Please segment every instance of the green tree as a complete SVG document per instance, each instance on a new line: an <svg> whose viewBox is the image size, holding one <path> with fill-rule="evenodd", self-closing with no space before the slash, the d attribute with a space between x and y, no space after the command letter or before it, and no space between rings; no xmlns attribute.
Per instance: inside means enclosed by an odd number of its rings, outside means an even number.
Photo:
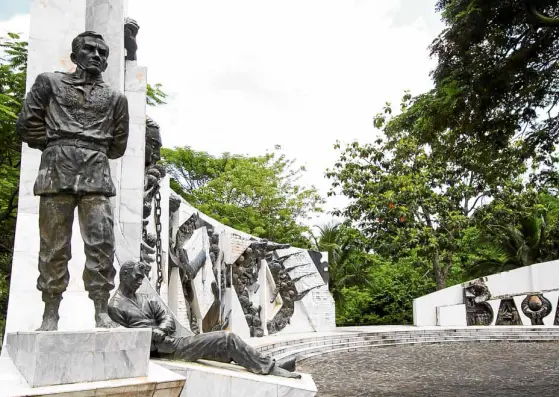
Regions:
<svg viewBox="0 0 560 397"><path fill-rule="evenodd" d="M393 111L389 105L385 106L384 113L377 116L375 122L377 127L382 128L383 136L372 143L360 145L356 142L347 145L333 169L326 173L334 182L330 195L341 193L350 199L349 205L336 213L354 221L368 239L371 247L375 252L395 262L409 254L413 250L432 265L432 274L438 289L446 288L446 281L460 248L458 244L462 231L469 226L471 215L482 198L491 194L491 188L476 170L479 165L475 164L465 167L468 158L452 158L442 155L439 148L447 142L449 133L435 135L429 145L421 144L414 131L417 108L408 93L401 104L402 113L395 117L389 117Z"/></svg>
<svg viewBox="0 0 560 397"><path fill-rule="evenodd" d="M436 69L431 73L436 87L427 94L424 102L422 119L418 119L417 133L421 143L431 143L435 136L449 129L449 143L446 149L454 154L477 147L470 153L478 158L477 164L488 164L494 173L498 173L503 167L518 161L532 160L538 173L550 168L557 160L553 155L558 139L558 58L559 32L558 23L551 25L542 22L542 18L535 17L537 10L548 15L558 16L558 2L551 0L438 0L436 6L437 11L441 11L446 27L431 45L431 53L439 59ZM550 176L554 185L558 184L558 174L554 171Z"/></svg>
<svg viewBox="0 0 560 397"><path fill-rule="evenodd" d="M17 213L17 198L19 187L19 171L21 155L21 142L14 132L17 115L20 111L25 92L27 53L27 42L21 40L17 34L10 33L7 38L0 40L0 47L3 55L0 59L0 334L2 333L5 323L5 314L7 309L12 256L15 230L15 222Z"/></svg>
<svg viewBox="0 0 560 397"><path fill-rule="evenodd" d="M368 285L344 287L341 291L344 304L336 304L337 325L352 325L411 324L413 317L412 303L415 298L433 292L435 284L432 278L427 276L422 265L414 255L410 255L395 262L388 261L370 253L372 264L369 277L371 281Z"/></svg>
<svg viewBox="0 0 560 397"><path fill-rule="evenodd" d="M370 269L373 264L374 257L367 253L367 243L365 238L360 231L343 223L333 222L320 226L315 226L318 230L317 236L311 232L312 244L312 248L320 252L327 252L329 260L329 288L335 300L339 306L343 306L348 303L342 293L343 288L354 287L359 288L370 284Z"/></svg>
<svg viewBox="0 0 560 397"><path fill-rule="evenodd" d="M558 243L558 197L545 193L536 194L536 192L528 191L518 195L512 199L507 207L499 196L486 207L480 209L475 216L478 220L478 234L474 236L471 248L480 251L481 247L486 252L478 252L474 260L467 264L468 273L476 277L514 269L520 267L551 260L557 259L559 254Z"/></svg>
<svg viewBox="0 0 560 397"><path fill-rule="evenodd" d="M305 169L294 165L295 160L291 160L277 151L260 156L247 156L233 155L226 153L219 157L215 157L204 152L197 152L188 147L173 149L162 149L162 156L169 172L173 178L172 188L194 206L204 213L227 225L250 234L281 243L288 243L302 247L309 247L309 240L302 234L310 229L300 222L311 213L321 211L322 200L314 187L302 187L297 183Z"/></svg>

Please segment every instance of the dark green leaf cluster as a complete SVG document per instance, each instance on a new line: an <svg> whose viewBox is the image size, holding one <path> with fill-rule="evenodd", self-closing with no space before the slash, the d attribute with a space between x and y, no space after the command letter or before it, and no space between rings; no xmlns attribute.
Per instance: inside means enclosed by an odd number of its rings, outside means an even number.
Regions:
<svg viewBox="0 0 560 397"><path fill-rule="evenodd" d="M25 95L27 56L27 42L21 40L17 34L9 33L8 37L0 39L1 56L0 61L0 334L3 329L7 307L12 252L15 229L15 221L17 213L17 197L19 186L19 172L21 156L21 142L15 131L15 123Z"/></svg>

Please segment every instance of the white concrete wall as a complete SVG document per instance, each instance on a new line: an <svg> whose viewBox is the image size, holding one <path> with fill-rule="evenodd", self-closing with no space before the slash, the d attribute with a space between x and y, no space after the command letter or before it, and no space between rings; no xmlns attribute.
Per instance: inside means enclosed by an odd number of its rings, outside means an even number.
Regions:
<svg viewBox="0 0 560 397"><path fill-rule="evenodd" d="M293 278L305 274L311 274L296 283L297 291L302 292L310 287L321 286L309 292L301 301L296 302L294 315L290 318L290 324L279 333L286 333L333 330L335 326L335 308L334 301L327 287L307 251L297 248L291 248L276 251L281 256L294 252L298 252L283 264L287 267L298 265L305 265L289 273ZM195 213L203 220L212 226L214 233L220 233L220 248L223 252L225 264L232 265L252 242L260 239L225 225L201 213L181 198L181 206L172 217L173 229L170 237L173 238L179 226ZM268 265L262 265L258 282L260 287L258 292L249 296L255 306L262 306L261 317L263 330L268 334L266 325L267 321L272 319L280 307L281 296L274 305L269 302L270 296L274 288L269 285L267 274ZM243 336L249 336L249 329L235 290L228 289L223 300L225 315L231 310L231 315L228 329ZM213 300L213 296L202 290L195 288L198 300L206 293ZM213 274L208 272L207 279L213 278ZM210 283L206 283L205 288L210 289ZM197 235L196 231L187 244ZM170 303L174 298L170 296ZM174 294L181 293L177 290Z"/></svg>
<svg viewBox="0 0 560 397"><path fill-rule="evenodd" d="M557 306L557 292L559 284L559 261L555 260L524 267L483 277L492 297L489 301L494 307L496 317L501 296L520 296L516 301L518 310L522 310L517 300L523 300L524 296L531 293L538 293L552 291L556 291L556 295L551 295L552 299L556 296L556 300L551 302L553 309L553 313L545 318L545 322L553 321L554 314ZM466 282L418 298L413 301L413 317L414 325L419 326L444 325L438 324L437 313L437 308L463 304L463 286ZM443 322L455 321L456 309L447 308L439 311L443 314ZM522 318L526 317L520 312ZM526 320L522 319L525 325Z"/></svg>
<svg viewBox="0 0 560 397"><path fill-rule="evenodd" d="M436 307L441 306L449 306L463 303L463 287L460 285L457 285L429 294L413 300L413 321L415 326L422 326L437 325L437 320Z"/></svg>
<svg viewBox="0 0 560 397"><path fill-rule="evenodd" d="M466 309L464 303L459 305L446 306L436 307L437 319L437 325L442 326L467 326L466 315Z"/></svg>

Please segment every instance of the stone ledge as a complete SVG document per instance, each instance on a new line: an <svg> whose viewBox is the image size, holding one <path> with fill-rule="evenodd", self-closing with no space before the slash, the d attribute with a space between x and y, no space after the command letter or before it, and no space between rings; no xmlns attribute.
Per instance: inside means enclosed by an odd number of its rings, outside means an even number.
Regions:
<svg viewBox="0 0 560 397"><path fill-rule="evenodd" d="M254 374L237 365L201 360L193 363L187 362L160 360L152 360L162 366L176 373L186 377L186 385L181 396L186 397L197 396L214 397L315 397L317 389L311 375L302 373L302 379L290 379L274 376L266 376Z"/></svg>
<svg viewBox="0 0 560 397"><path fill-rule="evenodd" d="M142 377L147 376L151 338L151 329L134 329L116 328L114 329L98 329L86 331L60 331L46 332L40 331L8 333L6 339L6 349L10 358L29 386L36 387L127 378Z"/></svg>
<svg viewBox="0 0 560 397"><path fill-rule="evenodd" d="M32 388L28 385L11 360L7 357L0 357L0 382L3 397L95 397L99 396L110 397L128 397L132 396L139 397L178 397L185 384L185 378L154 363L149 363L148 376L142 377L95 382L81 383Z"/></svg>

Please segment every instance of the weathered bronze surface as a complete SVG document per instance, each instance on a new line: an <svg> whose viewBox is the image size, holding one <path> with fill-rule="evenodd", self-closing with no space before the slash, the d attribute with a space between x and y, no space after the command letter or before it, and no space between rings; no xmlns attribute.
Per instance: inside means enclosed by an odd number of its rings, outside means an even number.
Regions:
<svg viewBox="0 0 560 397"><path fill-rule="evenodd" d="M541 294L536 294L532 295L529 295L522 301L521 306L522 310L525 315L531 319L532 325L544 325L543 318L547 316L551 313L552 309L551 302L547 299Z"/></svg>
<svg viewBox="0 0 560 397"><path fill-rule="evenodd" d="M136 292L141 285L145 276L145 263L128 261L122 265L119 273L120 281L119 287L109 304L109 315L116 322L123 326L130 328L152 328L152 356L156 356L186 361L194 361L200 359L205 359L223 362L229 362L233 361L254 373L266 375L274 375L295 378L301 377L283 367L288 367L293 370L293 360L277 364L272 358L263 355L250 346L235 334L225 331L212 332L185 337L174 337L175 322L171 314L154 298Z"/></svg>
<svg viewBox="0 0 560 397"><path fill-rule="evenodd" d="M34 194L40 196L39 220L40 236L39 269L40 275L36 287L41 291L45 307L42 324L39 330L49 331L58 329L58 310L62 295L68 286L69 276L67 267L71 254L71 240L74 211L77 206L81 233L84 240L86 260L83 276L85 287L94 303L96 327L113 327L118 325L111 321L107 313L108 294L114 287L115 270L113 266L114 252L113 216L109 198L117 194L110 175L109 160L123 156L127 144L129 129L129 119L127 99L122 93L115 91L102 80L101 73L106 69L109 50L101 35L88 31L77 36L72 43L71 59L77 66L74 73L43 73L39 75L27 96L17 122L16 131L29 146L42 151L39 173L34 186Z"/></svg>

